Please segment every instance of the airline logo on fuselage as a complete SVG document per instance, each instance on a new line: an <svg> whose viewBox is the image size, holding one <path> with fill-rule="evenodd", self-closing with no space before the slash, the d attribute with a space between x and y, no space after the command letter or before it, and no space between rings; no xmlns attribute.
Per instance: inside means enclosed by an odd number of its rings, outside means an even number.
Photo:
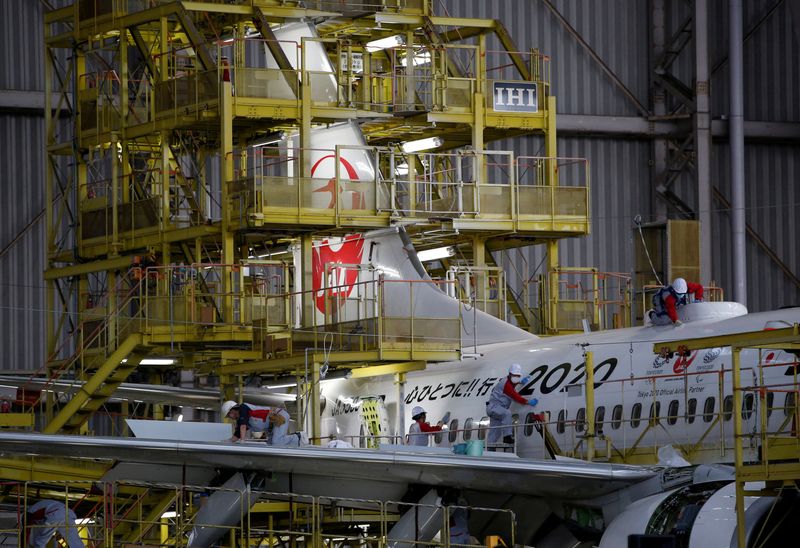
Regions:
<svg viewBox="0 0 800 548"><path fill-rule="evenodd" d="M353 265L361 264L364 246L363 236L359 234L347 235L342 241L337 243L324 240L312 249L312 276L315 306L323 314L326 310L326 301L337 307L341 307L348 296L352 293L354 285L358 278L359 271L352 267L337 267L332 265L336 264Z"/></svg>
<svg viewBox="0 0 800 548"><path fill-rule="evenodd" d="M475 377L467 380L455 381L444 384L440 382L415 386L406 397L405 401L408 405L413 402L434 401L441 399L454 398L487 397L489 392L496 383L506 378L504 377ZM554 366L543 364L536 367L529 373L530 380L518 391L521 396L530 396L536 393L544 395L561 390L565 387L585 382L585 362L574 366L567 361ZM611 377L619 360L611 357L595 365L595 388L598 388Z"/></svg>

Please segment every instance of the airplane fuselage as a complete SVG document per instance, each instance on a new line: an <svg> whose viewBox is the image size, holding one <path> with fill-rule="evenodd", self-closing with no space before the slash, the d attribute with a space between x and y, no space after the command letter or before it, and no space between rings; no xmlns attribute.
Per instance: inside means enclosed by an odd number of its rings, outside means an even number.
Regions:
<svg viewBox="0 0 800 548"><path fill-rule="evenodd" d="M516 388L525 399L536 398L540 401L535 408L515 403L511 407L516 423L517 454L523 457L547 457L543 441L534 424L535 413L544 413L550 431L562 450L583 454L587 432L586 387L586 352L591 350L594 364L594 417L598 451L616 456L632 447L653 449L669 444L700 449L691 455L697 461L732 461L733 401L730 348L724 347L695 351L687 356L658 356L652 351L654 342L759 330L776 318L789 323L800 322L800 308L744 315L721 320L696 321L680 327L643 327L483 346L479 358L428 366L427 370L408 374L402 387L386 376L372 381L330 380L321 388L328 401L323 417L328 419L328 435L334 422L337 436L358 444L370 430L365 428L361 410L364 399L377 398L386 415L381 431L387 441L399 442L411 423L411 407L419 405L427 411L427 419L433 425L449 411L450 419L443 434L431 436L430 445L445 447L473 439L484 439L489 422L485 408L492 388L505 379L511 363L519 363L530 380ZM794 384L796 356L778 349L771 351L743 350L742 355L742 386L755 386L760 361L765 385ZM793 408L792 390L766 394L767 410L754 392L745 392L741 412L746 431L757 430L761 412L766 411L769 430L785 429Z"/></svg>

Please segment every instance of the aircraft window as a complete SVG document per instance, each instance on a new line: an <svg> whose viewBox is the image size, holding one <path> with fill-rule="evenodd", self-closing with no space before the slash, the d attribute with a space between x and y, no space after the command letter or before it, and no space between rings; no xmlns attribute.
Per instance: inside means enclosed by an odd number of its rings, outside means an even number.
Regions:
<svg viewBox="0 0 800 548"><path fill-rule="evenodd" d="M788 392L785 398L784 409L784 413L787 417L795 413L795 396L794 392Z"/></svg>
<svg viewBox="0 0 800 548"><path fill-rule="evenodd" d="M585 428L585 422L586 412L585 408L580 408L577 413L576 420L576 430L579 432L583 432Z"/></svg>
<svg viewBox="0 0 800 548"><path fill-rule="evenodd" d="M596 409L595 418L595 432L598 434L602 434L604 425L605 413L605 406L601 406Z"/></svg>
<svg viewBox="0 0 800 548"><path fill-rule="evenodd" d="M444 436L446 432L447 431L443 430L438 433L434 434L433 439L434 437L434 443L438 445L438 444L442 443Z"/></svg>
<svg viewBox="0 0 800 548"><path fill-rule="evenodd" d="M631 428L637 428L639 427L642 409L642 403L635 403L632 408L631 413Z"/></svg>
<svg viewBox="0 0 800 548"><path fill-rule="evenodd" d="M773 410L774 400L774 392L768 392L766 397L767 403L767 417L769 418L771 415Z"/></svg>
<svg viewBox="0 0 800 548"><path fill-rule="evenodd" d="M561 409L558 414L557 423L557 433L562 434L565 432L566 411L563 409Z"/></svg>
<svg viewBox="0 0 800 548"><path fill-rule="evenodd" d="M689 398L687 408L687 413L688 423L691 424L693 423L696 417L697 403L697 398Z"/></svg>
<svg viewBox="0 0 800 548"><path fill-rule="evenodd" d="M612 421L611 423L612 429L616 430L620 428L622 419L623 411L623 405L616 405L612 411Z"/></svg>
<svg viewBox="0 0 800 548"><path fill-rule="evenodd" d="M450 422L449 429L450 431L448 437L450 443L454 443L457 439L459 422L458 419L454 419Z"/></svg>
<svg viewBox="0 0 800 548"><path fill-rule="evenodd" d="M733 411L733 395L726 395L723 401L723 421L730 421L732 417Z"/></svg>
<svg viewBox="0 0 800 548"><path fill-rule="evenodd" d="M707 397L704 404L703 418L704 422L709 423L713 421L714 417L715 404L716 402L714 397Z"/></svg>
<svg viewBox="0 0 800 548"><path fill-rule="evenodd" d="M464 441L468 441L472 438L473 418L467 418L464 424L464 428L463 437Z"/></svg>
<svg viewBox="0 0 800 548"><path fill-rule="evenodd" d="M527 437L531 436L534 430L534 426L535 418L536 414L532 412L527 414L525 419L524 434Z"/></svg>
<svg viewBox="0 0 800 548"><path fill-rule="evenodd" d="M654 423L656 421L660 418L660 403L661 402L657 401L650 405L649 418L650 423Z"/></svg>
<svg viewBox="0 0 800 548"><path fill-rule="evenodd" d="M754 407L754 393L746 393L744 396L742 414L742 419L746 420L750 419L753 413Z"/></svg>
<svg viewBox="0 0 800 548"><path fill-rule="evenodd" d="M519 424L519 414L516 413L512 415L512 425L516 426L517 425Z"/></svg>
<svg viewBox="0 0 800 548"><path fill-rule="evenodd" d="M486 431L489 424L489 417L484 417L479 421L478 436L478 440L484 440L486 436Z"/></svg>
<svg viewBox="0 0 800 548"><path fill-rule="evenodd" d="M679 408L679 400L671 400L668 408L668 412L667 421L668 425L674 425L677 423Z"/></svg>

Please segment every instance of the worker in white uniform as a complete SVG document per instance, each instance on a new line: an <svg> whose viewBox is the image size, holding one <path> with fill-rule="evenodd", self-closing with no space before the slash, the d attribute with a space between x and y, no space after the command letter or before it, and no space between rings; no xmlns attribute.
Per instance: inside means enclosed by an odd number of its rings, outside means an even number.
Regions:
<svg viewBox="0 0 800 548"><path fill-rule="evenodd" d="M75 522L77 518L74 512L67 507L65 503L52 500L42 500L27 508L26 514L26 532L28 540L27 546L35 548L44 548L53 536L57 533L65 540L69 548L85 548L84 544L78 533L78 527Z"/></svg>
<svg viewBox="0 0 800 548"><path fill-rule="evenodd" d="M433 433L442 431L442 425L433 426L426 422L426 411L420 406L415 406L412 410L412 420L414 421L409 428L408 441L408 445L417 446L427 446L429 443L430 433Z"/></svg>
<svg viewBox="0 0 800 548"><path fill-rule="evenodd" d="M300 432L289 434L288 431L290 416L286 409L278 407L267 407L244 403L238 404L233 401L226 401L222 406L221 412L223 417L230 418L236 422L233 435L230 440L235 442L246 439L247 433L254 434L263 433L266 442L271 445L278 446L299 446L302 436Z"/></svg>
<svg viewBox="0 0 800 548"><path fill-rule="evenodd" d="M539 401L535 398L527 400L517 392L517 386L521 384L524 386L528 379L523 380L521 376L522 372L520 365L515 363L510 366L508 376L502 379L495 385L490 394L490 399L486 405L486 410L490 420L490 430L487 437L489 445L497 442L502 437L504 443L513 445L515 441L512 425L512 415L510 408L512 401L525 405L535 406Z"/></svg>

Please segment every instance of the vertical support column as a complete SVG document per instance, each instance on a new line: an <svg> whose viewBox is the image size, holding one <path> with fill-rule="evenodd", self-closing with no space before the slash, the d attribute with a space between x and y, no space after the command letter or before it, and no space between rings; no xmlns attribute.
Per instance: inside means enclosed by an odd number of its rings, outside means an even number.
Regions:
<svg viewBox="0 0 800 548"><path fill-rule="evenodd" d="M118 341L117 335L118 333L118 319L117 308L118 304L117 283L117 275L115 271L109 271L107 274L107 311L106 309L107 325L108 351L109 352L116 348Z"/></svg>
<svg viewBox="0 0 800 548"><path fill-rule="evenodd" d="M655 189L658 179L667 170L668 140L662 137L653 139L652 144L651 195L651 212L655 221L664 222L667 218L667 211L666 202L659 197ZM651 10L650 14L652 59L657 60L663 55L665 44L665 0L650 0ZM652 75L650 79L652 108L655 116L664 116L666 112L666 94L664 89ZM651 70L655 71L658 67L652 65Z"/></svg>
<svg viewBox="0 0 800 548"><path fill-rule="evenodd" d="M396 373L394 376L394 383L397 388L396 396L397 398L396 423L396 430L395 435L402 440L405 433L405 393L406 373Z"/></svg>
<svg viewBox="0 0 800 548"><path fill-rule="evenodd" d="M486 34L480 34L478 41L478 54L475 61L476 69L476 88L473 100L472 141L473 148L475 152L475 159L474 174L478 186L486 182L483 152L484 142L485 108L486 79L485 66L486 42ZM479 204L479 200L474 203Z"/></svg>
<svg viewBox="0 0 800 548"><path fill-rule="evenodd" d="M320 387L320 363L315 360L312 367L312 376L310 390L310 426L312 443L316 445L321 445Z"/></svg>
<svg viewBox="0 0 800 548"><path fill-rule="evenodd" d="M111 199L112 223L111 248L112 254L116 255L116 252L119 248L119 189L120 185L119 168L117 149L119 142L117 133L111 132L110 152L111 170Z"/></svg>
<svg viewBox="0 0 800 548"><path fill-rule="evenodd" d="M160 180L161 188L153 191L161 195L160 220L161 229L166 232L170 227L170 163L169 159L170 155L170 133L166 131L162 131L160 135L161 148L160 161Z"/></svg>
<svg viewBox="0 0 800 548"><path fill-rule="evenodd" d="M300 200L297 206L303 208L304 192L305 187L310 187L306 178L311 177L311 129L312 117L311 110L312 104L311 77L306 68L307 61L306 54L308 51L305 38L301 39L301 49L300 54L301 64L300 71L301 77L300 98L299 96L301 117L299 135L300 149L299 154L300 168L297 174L299 180ZM334 200L338 197L334 194Z"/></svg>
<svg viewBox="0 0 800 548"><path fill-rule="evenodd" d="M550 159L547 164L547 179L545 184L551 186L558 186L558 182L557 165L555 159L558 155L557 150L556 113L556 100L555 96L549 95L547 98L547 120L545 138L545 156Z"/></svg>
<svg viewBox="0 0 800 548"><path fill-rule="evenodd" d="M698 216L700 223L700 282L705 285L709 283L711 278L712 238L711 213L712 205L711 168L711 145L710 78L708 63L708 0L695 0L693 16L695 52L695 103L694 136L696 160L696 171L698 194Z"/></svg>
<svg viewBox="0 0 800 548"><path fill-rule="evenodd" d="M558 240L548 240L546 244L547 268L546 274L547 292L547 302L546 307L547 313L547 317L545 321L545 328L548 333L556 333L558 330L558 271L560 266L558 252Z"/></svg>
<svg viewBox="0 0 800 548"><path fill-rule="evenodd" d="M736 504L737 526L738 546L742 547L746 546L746 536L744 498L744 483L739 478L743 465L742 428L742 416L741 412L742 406L741 379L741 348L731 347L732 364L733 406L734 432L735 465L736 469Z"/></svg>
<svg viewBox="0 0 800 548"><path fill-rule="evenodd" d="M475 286L475 299L479 309L485 309L486 285L488 285L487 272L483 270L486 265L485 254L485 241L483 237L476 234L473 238L473 265L478 269L473 277Z"/></svg>
<svg viewBox="0 0 800 548"><path fill-rule="evenodd" d="M313 256L312 237L309 235L303 235L300 239L300 263L297 273L301 283L299 290L301 293L301 308L300 321L303 328L312 328L316 325L313 287L313 272L312 268Z"/></svg>
<svg viewBox="0 0 800 548"><path fill-rule="evenodd" d="M220 176L222 220L222 265L231 265L235 262L234 251L234 240L230 224L229 183L234 179L232 85L230 81L219 81L219 104L221 129L220 138ZM232 293L233 287L232 272L230 266L223 266L223 283L224 303L222 313L223 322L230 325L233 321L233 302Z"/></svg>
<svg viewBox="0 0 800 548"><path fill-rule="evenodd" d="M732 208L731 226L732 230L734 300L746 305L747 298L746 242L744 152L744 138L743 125L744 121L743 102L743 55L742 0L729 0L729 9L730 31L729 35L730 99L729 129ZM701 259L704 252L701 244Z"/></svg>
<svg viewBox="0 0 800 548"><path fill-rule="evenodd" d="M586 383L586 417L587 431L586 435L587 449L587 453L586 460L592 461L595 454L595 410L594 387L594 374L593 351L586 351L584 355L585 359Z"/></svg>

